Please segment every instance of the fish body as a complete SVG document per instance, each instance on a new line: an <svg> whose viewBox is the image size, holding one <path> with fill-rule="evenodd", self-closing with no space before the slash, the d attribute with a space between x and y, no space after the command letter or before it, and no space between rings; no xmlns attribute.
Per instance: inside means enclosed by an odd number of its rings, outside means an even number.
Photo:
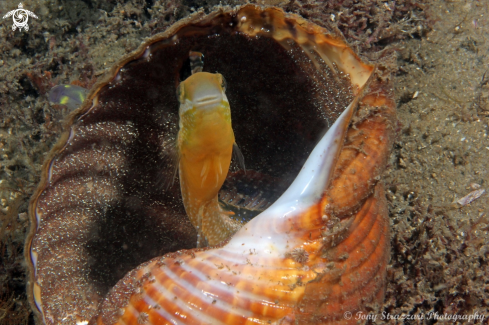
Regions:
<svg viewBox="0 0 489 325"><path fill-rule="evenodd" d="M232 128L230 106L225 93L224 78L219 73L196 72L180 84L178 88L178 95L180 103L179 113L180 119L177 143L179 162L179 173L182 196L187 214L199 233L199 239L198 246L204 246L206 241L211 245L217 244L227 238L237 230L237 225L223 217L218 202L218 194L227 176L235 144L234 132Z"/></svg>

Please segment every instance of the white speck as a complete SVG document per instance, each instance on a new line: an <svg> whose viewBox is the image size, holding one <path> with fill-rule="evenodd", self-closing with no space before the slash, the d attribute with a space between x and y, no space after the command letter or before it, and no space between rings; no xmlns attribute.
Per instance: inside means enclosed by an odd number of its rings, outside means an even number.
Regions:
<svg viewBox="0 0 489 325"><path fill-rule="evenodd" d="M473 201L477 199L485 193L485 189L479 189L471 192L467 195L457 201L457 203L463 206L470 204Z"/></svg>

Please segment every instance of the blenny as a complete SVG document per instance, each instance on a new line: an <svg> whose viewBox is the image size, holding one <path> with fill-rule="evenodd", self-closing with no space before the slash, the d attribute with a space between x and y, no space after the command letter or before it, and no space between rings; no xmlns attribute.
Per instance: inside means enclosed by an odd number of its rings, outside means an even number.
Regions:
<svg viewBox="0 0 489 325"><path fill-rule="evenodd" d="M84 103L69 118L68 127L44 165L41 183L30 203L31 231L26 243L26 257L30 270L29 295L39 323L49 324L353 324L358 320L345 318L345 313L367 312L381 308L385 289L386 269L389 257L389 225L386 202L381 177L394 137L395 107L387 65L375 65L363 62L334 29L327 29L276 8L248 5L237 8L220 8L208 15L198 12L145 41L139 49L123 58L90 90ZM247 173L231 172L224 184L220 194L222 206L235 206L238 215L256 209L254 203L267 208L249 221L229 239L213 247L195 248L197 233L185 211L179 189L175 186L165 191L164 180L172 177L176 166L165 158L178 137L178 99L175 94L180 78L179 73L187 63L190 50L205 53L207 71L225 76L227 83L226 96L232 109L234 134L246 159ZM288 188L277 195L277 188Z"/></svg>
<svg viewBox="0 0 489 325"><path fill-rule="evenodd" d="M202 71L203 67L202 53L196 52L190 52L189 57L192 63L192 75L180 83L177 89L177 96L180 102L179 115L179 131L177 141L180 188L186 212L198 233L197 247L203 247L207 244L216 245L226 239L239 228L239 223L225 216L218 202L218 194L227 176L231 161L233 150L243 163L242 155L235 142L235 138L231 123L231 109L225 93L225 78L219 73L214 74Z"/></svg>

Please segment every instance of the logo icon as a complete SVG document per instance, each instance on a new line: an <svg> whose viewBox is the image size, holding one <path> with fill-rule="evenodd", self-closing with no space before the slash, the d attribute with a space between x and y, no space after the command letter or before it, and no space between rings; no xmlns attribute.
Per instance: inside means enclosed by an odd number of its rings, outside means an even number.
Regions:
<svg viewBox="0 0 489 325"><path fill-rule="evenodd" d="M22 3L19 3L18 8L19 9L12 10L2 17L5 19L11 16L13 17L13 23L12 30L15 31L18 27L20 31L24 28L26 32L30 29L27 23L28 21L28 17L30 16L37 19L38 17L32 12L28 10L24 9Z"/></svg>

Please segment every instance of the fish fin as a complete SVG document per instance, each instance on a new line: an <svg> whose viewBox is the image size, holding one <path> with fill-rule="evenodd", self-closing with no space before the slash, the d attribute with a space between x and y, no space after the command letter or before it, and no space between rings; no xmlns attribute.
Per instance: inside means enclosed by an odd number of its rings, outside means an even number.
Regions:
<svg viewBox="0 0 489 325"><path fill-rule="evenodd" d="M56 104L65 105L69 108L74 109L80 106L84 101L88 92L88 90L80 86L63 84L64 85L59 85L52 88L49 92L48 97L49 101Z"/></svg>
<svg viewBox="0 0 489 325"><path fill-rule="evenodd" d="M168 139L162 143L160 147L162 154L164 170L161 176L161 182L164 190L168 190L174 186L176 177L178 170L180 157L179 159L178 149L175 142L170 139Z"/></svg>
<svg viewBox="0 0 489 325"><path fill-rule="evenodd" d="M219 202L220 212L221 214L227 216L234 216L236 213L233 211L227 210L225 205L221 201Z"/></svg>
<svg viewBox="0 0 489 325"><path fill-rule="evenodd" d="M198 214L197 227L197 248L201 248L209 246L208 243L207 239L205 235L205 230L203 229L203 225L204 211L206 207L206 204L203 204L199 209Z"/></svg>
<svg viewBox="0 0 489 325"><path fill-rule="evenodd" d="M233 158L238 161L239 165L244 171L246 174L246 171L244 157L241 151L236 143L234 143L233 146Z"/></svg>

